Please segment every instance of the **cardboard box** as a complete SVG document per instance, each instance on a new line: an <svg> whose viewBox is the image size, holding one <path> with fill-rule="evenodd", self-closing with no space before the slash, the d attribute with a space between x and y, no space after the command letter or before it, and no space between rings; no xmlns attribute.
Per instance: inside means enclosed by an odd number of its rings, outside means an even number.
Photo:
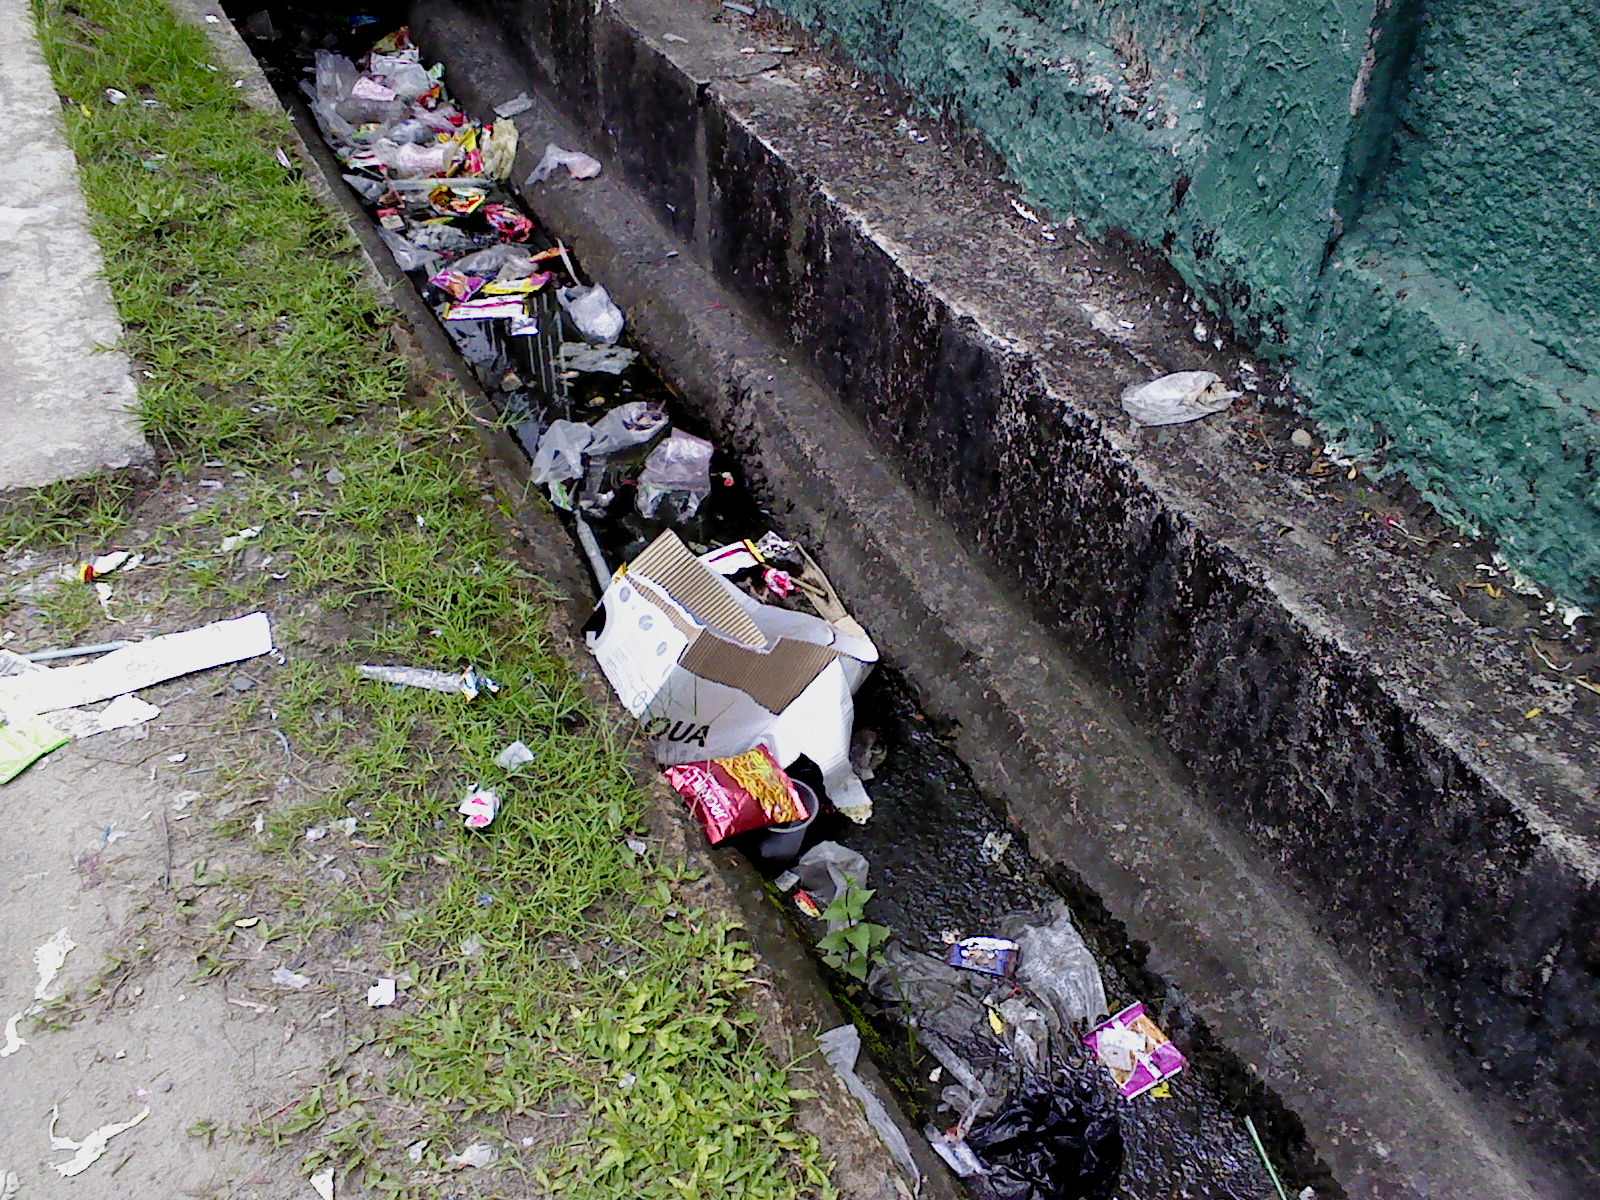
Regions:
<svg viewBox="0 0 1600 1200"><path fill-rule="evenodd" d="M626 708L644 725L660 764L671 765L734 756L764 743L786 769L803 754L819 767L830 800L858 821L870 813L870 799L849 763L854 694L878 659L877 649L857 623L844 614L834 621L763 604L718 575L668 530L615 577L586 628L588 646Z"/></svg>

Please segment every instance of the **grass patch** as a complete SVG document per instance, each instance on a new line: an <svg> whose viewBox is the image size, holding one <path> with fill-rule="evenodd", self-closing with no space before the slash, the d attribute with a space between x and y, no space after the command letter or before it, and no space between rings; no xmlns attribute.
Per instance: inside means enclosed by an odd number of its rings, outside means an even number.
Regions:
<svg viewBox="0 0 1600 1200"><path fill-rule="evenodd" d="M211 61L204 36L154 0L41 0L35 9L128 342L140 369L141 416L174 481L222 471L231 480L224 499L171 520L156 537L169 561L164 606L192 611L271 607L291 666L276 673L270 700L310 801L274 816L268 831L281 918L311 940L330 928L381 945L408 998L373 1035L396 1068L355 1078L336 1068L268 1127L271 1137L304 1146L306 1170L334 1163L345 1177L391 1196L438 1195L440 1161L469 1129L504 1132L558 1099L565 1110L526 1150L501 1142L510 1162L550 1192L597 1198L831 1195L815 1145L790 1128L799 1092L752 1027L749 951L725 918L696 906L691 876L638 859L621 841L643 812L624 747L549 644L544 596L509 553L456 397L406 404L418 384L396 352L389 316L364 287L346 230L272 154L287 138L284 119L251 111ZM11 548L100 540L117 526L126 498L44 494L0 529ZM351 668L365 660L480 666L505 686L475 702L361 682ZM352 816L370 853L346 855L354 872L344 887L320 882L305 826ZM452 808L474 781L502 790L503 813L486 833L464 830ZM248 547L271 571L216 553L218 533L246 525L264 530ZM495 752L516 737L537 751L537 763L513 778L491 765ZM86 635L94 617L76 590L46 617ZM420 1164L406 1160L405 1137L436 1137ZM257 767L263 777L285 770L273 747ZM239 704L238 721L255 720L260 702ZM201 969L226 969L226 943ZM108 86L134 99L111 105Z"/></svg>

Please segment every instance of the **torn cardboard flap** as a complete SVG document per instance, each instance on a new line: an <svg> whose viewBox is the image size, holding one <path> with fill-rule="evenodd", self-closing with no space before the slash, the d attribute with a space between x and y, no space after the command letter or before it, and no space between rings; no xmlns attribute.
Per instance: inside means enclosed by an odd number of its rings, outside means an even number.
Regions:
<svg viewBox="0 0 1600 1200"><path fill-rule="evenodd" d="M878 659L876 648L846 613L838 623L757 602L711 569L669 531L652 543L609 585L589 626L588 645L627 709L644 724L659 763L669 765L731 757L765 743L785 768L804 754L820 768L829 798L842 810L864 820L871 802L849 764L848 751L853 720L853 695Z"/></svg>

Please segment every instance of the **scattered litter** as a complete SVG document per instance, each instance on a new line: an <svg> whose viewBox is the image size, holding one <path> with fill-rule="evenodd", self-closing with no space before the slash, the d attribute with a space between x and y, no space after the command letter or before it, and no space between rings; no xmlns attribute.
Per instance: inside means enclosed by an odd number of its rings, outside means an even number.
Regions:
<svg viewBox="0 0 1600 1200"><path fill-rule="evenodd" d="M302 990L309 986L312 981L308 976L287 969L283 967L277 967L271 972L270 979L274 985L295 990Z"/></svg>
<svg viewBox="0 0 1600 1200"><path fill-rule="evenodd" d="M724 0L723 7L746 16L755 16L756 9L748 5L731 0Z"/></svg>
<svg viewBox="0 0 1600 1200"><path fill-rule="evenodd" d="M226 554L234 552L246 543L259 537L262 531L261 527L247 527L222 539L219 545L219 553Z"/></svg>
<svg viewBox="0 0 1600 1200"><path fill-rule="evenodd" d="M277 1006L235 997L227 997L227 1002L236 1006L248 1009L259 1014L267 1014L275 1011Z"/></svg>
<svg viewBox="0 0 1600 1200"><path fill-rule="evenodd" d="M253 928L260 923L260 918L255 916L239 919L234 922L235 927L243 929Z"/></svg>
<svg viewBox="0 0 1600 1200"><path fill-rule="evenodd" d="M970 1133L966 1142L988 1169L985 1184L992 1194L1014 1200L1104 1200L1113 1194L1124 1156L1123 1141L1115 1110L1104 1095L1083 1082L1077 1085L1031 1074L993 1118Z"/></svg>
<svg viewBox="0 0 1600 1200"><path fill-rule="evenodd" d="M858 852L831 841L823 841L816 844L797 860L793 868L795 883L824 908L830 905L850 887L865 888L868 880L869 866L867 859Z"/></svg>
<svg viewBox="0 0 1600 1200"><path fill-rule="evenodd" d="M35 999L41 1001L50 999L50 989L70 953L77 945L70 936L66 928L62 928L34 950L33 958L37 972Z"/></svg>
<svg viewBox="0 0 1600 1200"><path fill-rule="evenodd" d="M706 497L711 494L710 463L714 448L713 443L681 430L676 429L647 456L638 480L636 507L641 516L654 519L663 500L671 499L678 519L692 518Z"/></svg>
<svg viewBox="0 0 1600 1200"><path fill-rule="evenodd" d="M858 822L870 814L870 799L849 765L849 746L854 714L854 693L878 659L876 647L848 613L831 620L756 602L696 557L670 529L658 537L605 589L598 609L585 628L587 645L626 707L644 726L659 763L669 766L732 757L765 744L785 769L803 754L819 767L828 800Z"/></svg>
<svg viewBox="0 0 1600 1200"><path fill-rule="evenodd" d="M1008 939L981 936L966 938L951 944L946 958L950 966L1005 978L1011 977L1017 969L1018 944Z"/></svg>
<svg viewBox="0 0 1600 1200"><path fill-rule="evenodd" d="M17 656L29 663L36 664L64 658L96 656L133 645L131 641L120 640L109 642L31 652L25 655ZM0 652L0 675L16 673L6 669L5 652Z"/></svg>
<svg viewBox="0 0 1600 1200"><path fill-rule="evenodd" d="M999 864L1011 848L1015 836L1009 832L992 831L985 836L979 852L982 861L992 864Z"/></svg>
<svg viewBox="0 0 1600 1200"><path fill-rule="evenodd" d="M392 684L446 693L458 693L473 701L482 692L493 694L500 691L500 684L470 665L458 674L421 668L374 665L359 665L358 672L365 678Z"/></svg>
<svg viewBox="0 0 1600 1200"><path fill-rule="evenodd" d="M543 486L580 478L584 473L584 452L594 439L594 431L589 425L562 419L552 421L539 441L531 462L530 479L536 485Z"/></svg>
<svg viewBox="0 0 1600 1200"><path fill-rule="evenodd" d="M536 761L537 756L526 744L519 740L509 744L495 758L495 763L503 769L513 773Z"/></svg>
<svg viewBox="0 0 1600 1200"><path fill-rule="evenodd" d="M612 345L595 347L582 343L565 342L559 346L557 359L560 369L580 372L619 375L638 358L638 351Z"/></svg>
<svg viewBox="0 0 1600 1200"><path fill-rule="evenodd" d="M1254 1147L1267 1171L1280 1200L1289 1200L1275 1166L1268 1155L1251 1116L1246 1114L1244 1118L1245 1125ZM1301 1192L1302 1198L1306 1192ZM1311 1191L1308 1187L1305 1191Z"/></svg>
<svg viewBox="0 0 1600 1200"><path fill-rule="evenodd" d="M672 33L667 33L662 35L662 40L668 42L680 44L688 44L688 39L680 35Z"/></svg>
<svg viewBox="0 0 1600 1200"><path fill-rule="evenodd" d="M1125 1098L1132 1099L1177 1074L1186 1066L1186 1058L1148 1016L1143 1003L1133 1003L1099 1026L1084 1039L1087 1046L1098 1055L1111 1073Z"/></svg>
<svg viewBox="0 0 1600 1200"><path fill-rule="evenodd" d="M325 1168L309 1176L309 1181L320 1200L335 1200L335 1180L336 1172L334 1168Z"/></svg>
<svg viewBox="0 0 1600 1200"><path fill-rule="evenodd" d="M557 299L581 335L590 341L603 344L614 343L621 335L625 322L624 314L611 299L603 285L596 284L588 287L580 286L560 288L557 292Z"/></svg>
<svg viewBox="0 0 1600 1200"><path fill-rule="evenodd" d="M83 738L145 724L160 715L161 709L144 701L134 694L118 696L99 711L86 711L79 709L65 709L43 714L43 720L74 738Z"/></svg>
<svg viewBox="0 0 1600 1200"><path fill-rule="evenodd" d="M470 829L482 829L487 827L493 822L500 808L501 800L498 794L493 790L477 787L458 805L457 812L465 818L465 826Z"/></svg>
<svg viewBox="0 0 1600 1200"><path fill-rule="evenodd" d="M1224 410L1241 394L1224 388L1216 374L1205 370L1169 374L1145 383L1129 386L1121 395L1121 406L1142 426L1160 426L1189 422Z"/></svg>
<svg viewBox="0 0 1600 1200"><path fill-rule="evenodd" d="M497 117L504 118L511 118L529 110L535 105L526 92L523 92L495 106L494 111Z"/></svg>
<svg viewBox="0 0 1600 1200"><path fill-rule="evenodd" d="M74 1151L73 1157L66 1162L52 1165L65 1178L79 1175L103 1155L110 1139L141 1123L152 1111L147 1106L131 1119L123 1122L104 1125L90 1133L81 1142L57 1135L55 1129L59 1116L58 1107L53 1107L49 1131L49 1138L52 1150Z"/></svg>
<svg viewBox="0 0 1600 1200"><path fill-rule="evenodd" d="M72 736L35 716L23 714L4 715L0 710L0 783L8 782L41 758L68 743Z"/></svg>
<svg viewBox="0 0 1600 1200"><path fill-rule="evenodd" d="M112 652L90 663L0 678L0 713L30 715L80 706L119 696L172 678L269 653L273 648L270 622L265 613L258 612L234 620L222 621L184 632L151 638Z"/></svg>
<svg viewBox="0 0 1600 1200"><path fill-rule="evenodd" d="M321 840L327 836L329 830L324 826L312 826L306 828L304 832L304 839L308 842L316 842Z"/></svg>
<svg viewBox="0 0 1600 1200"><path fill-rule="evenodd" d="M566 167L571 179L586 180L598 176L603 169L600 161L584 153L566 150L553 144L548 144L539 162L530 173L526 180L527 185L539 183L549 179L560 167Z"/></svg>
<svg viewBox="0 0 1600 1200"><path fill-rule="evenodd" d="M281 147L275 147L274 152L275 157L280 166L287 170L292 168L292 163L290 158L286 151Z"/></svg>
<svg viewBox="0 0 1600 1200"><path fill-rule="evenodd" d="M109 87L104 89L104 93L109 102L116 106L126 102L128 98L127 94L119 89Z"/></svg>
<svg viewBox="0 0 1600 1200"><path fill-rule="evenodd" d="M942 1131L930 1123L924 1130L924 1134L933 1150L951 1169L958 1177L965 1178L987 1174L987 1169L963 1139Z"/></svg>
<svg viewBox="0 0 1600 1200"><path fill-rule="evenodd" d="M409 1144L406 1151L408 1160L414 1164L420 1164L431 1139L421 1139Z"/></svg>
<svg viewBox="0 0 1600 1200"><path fill-rule="evenodd" d="M15 1200L21 1183L16 1173L12 1171L0 1172L0 1200Z"/></svg>
<svg viewBox="0 0 1600 1200"><path fill-rule="evenodd" d="M143 561L144 556L126 551L115 551L100 555L84 564L81 569L81 576L84 582L91 582L102 577L124 569L130 570L139 566Z"/></svg>
<svg viewBox="0 0 1600 1200"><path fill-rule="evenodd" d="M642 857L647 853L649 848L646 842L637 838L629 837L625 839L625 846L637 856Z"/></svg>
<svg viewBox="0 0 1600 1200"><path fill-rule="evenodd" d="M387 977L380 977L367 992L367 1004L371 1007L386 1007L394 1004L397 997L396 979Z"/></svg>
<svg viewBox="0 0 1600 1200"><path fill-rule="evenodd" d="M444 1161L446 1165L462 1168L485 1168L498 1161L499 1153L495 1147L487 1143L473 1143L458 1153L447 1157Z"/></svg>
<svg viewBox="0 0 1600 1200"><path fill-rule="evenodd" d="M854 1025L842 1025L818 1035L818 1043L823 1055L839 1076L845 1087L862 1106L869 1122L900 1169L916 1188L920 1188L921 1175L906 1139L879 1098L867 1087L855 1070L860 1051L860 1033Z"/></svg>
<svg viewBox="0 0 1600 1200"><path fill-rule="evenodd" d="M741 833L807 819L808 812L795 785L763 744L739 756L666 767L667 782L685 799L713 845Z"/></svg>
<svg viewBox="0 0 1600 1200"><path fill-rule="evenodd" d="M668 418L664 409L657 404L646 401L632 401L620 405L609 411L591 426L592 433L591 440L584 452L589 458L598 458L647 443L667 427Z"/></svg>

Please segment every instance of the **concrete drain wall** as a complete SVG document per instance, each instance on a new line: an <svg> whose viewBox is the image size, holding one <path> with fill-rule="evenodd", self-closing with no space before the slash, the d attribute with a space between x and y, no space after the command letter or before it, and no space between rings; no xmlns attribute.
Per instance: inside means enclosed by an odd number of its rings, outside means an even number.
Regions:
<svg viewBox="0 0 1600 1200"><path fill-rule="evenodd" d="M1075 745L1038 745L1058 708L1081 702L1041 644L1032 678L985 728L976 712L995 695L962 695L1028 649L994 644L936 561L926 569L974 624L953 632L939 610L864 618L923 645L919 683L972 712L971 734L1015 742L1047 770L1019 762L985 781L1009 801L1022 784L1042 790L1013 809L1043 844L1052 810L1115 798L1175 841L1244 837L1249 857L1297 888L1312 923L1357 974L1377 984L1414 1024L1418 1056L1446 1054L1497 1130L1531 1121L1521 1136L1566 1161L1534 1167L1540 1195L1583 1194L1566 1176L1596 1180L1600 975L1591 932L1600 904L1593 842L1594 728L1577 719L1564 734L1530 739L1507 712L1542 694L1499 631L1475 626L1405 557L1368 547L1334 562L1324 546L1336 526L1290 482L1260 475L1219 423L1136 441L1107 416L1122 385L1165 369L1237 366L1188 339L1190 316L1153 281L1100 262L1085 283L1022 248L993 184L913 141L887 148L862 99L812 63L798 80L786 59L760 53L760 35L717 27L698 5L627 3L597 11L584 0L534 6L506 1L475 27L445 5L419 5L414 17L464 93L511 77L480 67L494 57L519 63L589 129L593 148L626 171L661 220L724 282L775 322L920 493L992 566L1068 649L1114 686L1192 775L1225 830L1166 808L1089 736ZM761 391L745 365L720 367L742 390L720 400L724 426L754 445L803 508L809 487L820 520L850 507L828 494L853 482L814 479L827 450L792 431L796 462L783 463L770 439L799 403ZM868 582L891 566L849 538L934 545L909 509L880 515L907 528L818 537L836 548L835 580ZM1149 888L1189 888L1193 881L1163 872L1160 847L1137 885L1081 867L1109 904ZM1271 964L1279 988L1322 970L1320 945ZM1145 326L1137 343L1103 334L1093 313L1133 312ZM1310 1025L1339 998L1303 994ZM1364 1195L1436 1194L1425 1175L1399 1189ZM1383 1074L1363 1060L1345 1083L1354 1089ZM1482 1172L1472 1194L1510 1196ZM1202 966L1221 979L1243 964ZM1042 845L1069 863L1075 847ZM664 363L691 351L659 346Z"/></svg>

